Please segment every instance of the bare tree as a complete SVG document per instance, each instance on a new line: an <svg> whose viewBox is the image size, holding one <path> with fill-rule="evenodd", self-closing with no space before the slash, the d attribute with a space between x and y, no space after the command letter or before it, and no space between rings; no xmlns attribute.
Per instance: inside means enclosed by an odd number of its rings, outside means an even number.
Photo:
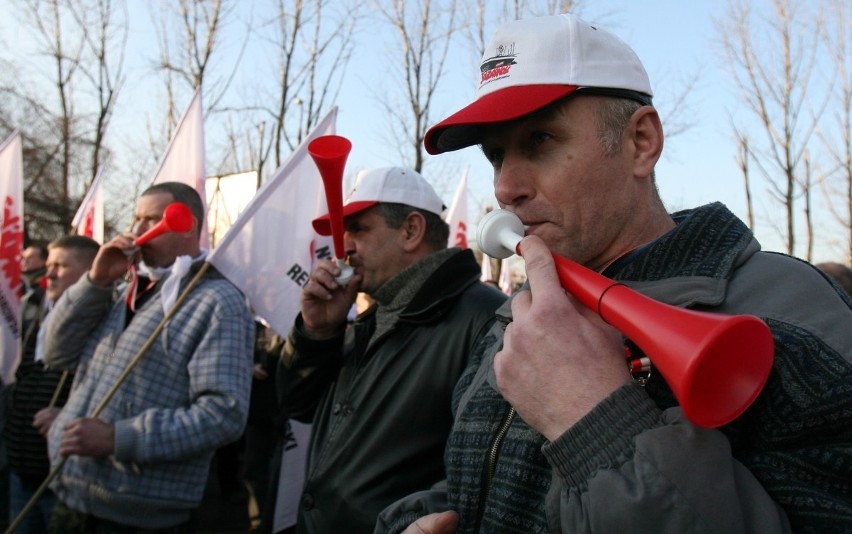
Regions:
<svg viewBox="0 0 852 534"><path fill-rule="evenodd" d="M338 5L338 11L332 11L334 3L329 0L295 1L277 0L277 15L271 22L272 35L265 38L277 51L279 77L271 103L275 103L275 108L265 107L273 126L268 148L274 155L274 164L276 168L282 164L284 157L296 147L331 107L338 96L346 68L351 58L352 41L358 17L357 6Z"/></svg>
<svg viewBox="0 0 852 534"><path fill-rule="evenodd" d="M400 0L388 0L377 5L378 10L395 30L401 47L391 53L401 55L401 63L391 67L400 74L394 78L401 80L402 97L392 98L382 95L379 99L390 119L389 130L392 136L389 142L399 147L403 161L412 161L411 166L418 172L422 171L424 160L423 141L427 128L434 123L432 107L437 89L446 72L445 65L451 41L456 30L457 0L442 2L427 0L406 1Z"/></svg>
<svg viewBox="0 0 852 534"><path fill-rule="evenodd" d="M180 112L175 103L175 77L184 82L187 87L193 91L202 85L209 64L214 54L218 40L221 21L227 10L222 0L216 0L209 2L202 2L194 0L180 0L174 7L178 12L161 11L160 28L160 57L157 69L165 74L164 81L167 98L167 130L170 135L176 126ZM178 43L172 43L171 39L174 34L170 31L171 16L175 17L180 28ZM171 46L178 46L177 59L172 56Z"/></svg>
<svg viewBox="0 0 852 534"><path fill-rule="evenodd" d="M92 149L88 187L94 179L102 165L107 129L114 112L117 99L124 81L123 66L128 34L123 3L118 6L119 23L116 23L115 6L111 0L95 0L92 5L69 4L70 11L79 28L90 28L82 35L94 61L81 63L79 67L81 75L86 78L97 105L93 114Z"/></svg>
<svg viewBox="0 0 852 534"><path fill-rule="evenodd" d="M822 182L828 198L826 203L829 211L845 230L847 241L845 249L847 263L852 262L852 39L850 21L852 14L847 1L842 0L834 0L830 20L833 31L826 32L826 47L832 61L837 82L836 100L838 110L833 116L834 133L821 132L820 136L832 167L827 174L833 181L826 180Z"/></svg>
<svg viewBox="0 0 852 534"><path fill-rule="evenodd" d="M805 259L809 262L813 260L813 255L815 232L814 227L812 198L811 189L813 181L814 167L812 163L809 150L805 150L802 163L803 171L802 170L803 177L800 183L804 204L803 213L805 218L806 236L806 248Z"/></svg>
<svg viewBox="0 0 852 534"><path fill-rule="evenodd" d="M743 175L744 183L744 189L746 197L747 219L749 228L755 231L755 222L752 193L751 177L749 171L749 155L748 138L735 129L735 133L737 140L737 154L736 161Z"/></svg>
<svg viewBox="0 0 852 534"><path fill-rule="evenodd" d="M221 108L236 119L226 125L226 133L235 168L246 169L245 165L238 163L242 158L247 162L248 168L257 170L257 187L261 185L265 175L275 170L334 105L341 89L353 47L354 32L359 20L359 3L324 0L271 0L261 8L265 15L260 24L253 24L252 38L262 46L254 48L274 58L262 64L278 76L246 77L244 104Z"/></svg>
<svg viewBox="0 0 852 534"><path fill-rule="evenodd" d="M58 175L48 184L41 175L33 176L29 186L25 186L25 202L27 193L34 193L39 186L44 187L43 191L53 193L58 201L60 222L64 220L70 223L70 178L73 171L72 151L72 124L75 119L74 105L71 81L76 72L81 60L85 40L77 33L73 43L67 43L68 35L75 35L67 28L63 30L63 18L59 0L49 0L30 3L29 20L42 44L43 53L51 58L55 72L54 82L57 97L58 111L52 116L45 117L47 122L53 122L58 134L56 140L57 148L55 152L56 164L54 168Z"/></svg>
<svg viewBox="0 0 852 534"><path fill-rule="evenodd" d="M764 141L756 144L754 135L748 135L751 141L748 145L749 155L767 181L773 198L782 205L786 215L786 227L782 235L786 238L787 253L793 254L795 250L797 201L802 193L803 157L817 125L818 118L827 102L827 95L814 94L811 81L818 48L818 37L822 30L822 22L819 17L809 17L794 0L773 0L773 16L762 24L753 16L749 0L732 4L725 19L718 24L721 41L730 70L748 110L758 121ZM815 108L807 108L811 103L817 103Z"/></svg>
<svg viewBox="0 0 852 534"><path fill-rule="evenodd" d="M47 60L35 66L27 65L29 69L42 69L43 76L53 85L55 98L44 98L44 91L35 89L26 82L6 86L7 94L18 103L19 110L17 129L22 131L25 144L25 192L27 233L36 238L47 240L66 233L77 204L105 160L106 135L121 85L124 44L127 32L121 7L115 9L112 0L38 0L19 4L20 10L37 43L40 54Z"/></svg>
<svg viewBox="0 0 852 534"><path fill-rule="evenodd" d="M234 0L179 0L172 10L158 11L159 17L157 24L160 44L159 57L154 68L163 75L166 102L165 111L165 136L149 131L152 154L159 155L164 144L172 135L182 111L176 104L176 96L183 92L191 93L203 85L205 98L205 116L216 113L217 109L238 71L237 67L247 44L250 31L246 31L232 65L227 67L221 57L226 47L226 21L236 21L235 11L237 4ZM171 30L173 24L180 28L176 33Z"/></svg>

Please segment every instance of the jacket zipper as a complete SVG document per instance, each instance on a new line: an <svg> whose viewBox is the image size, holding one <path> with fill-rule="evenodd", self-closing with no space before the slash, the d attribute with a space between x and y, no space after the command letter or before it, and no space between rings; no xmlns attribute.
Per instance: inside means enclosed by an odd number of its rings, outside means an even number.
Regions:
<svg viewBox="0 0 852 534"><path fill-rule="evenodd" d="M497 461L499 450L516 413L513 407L510 406L497 432L489 450L486 463L484 476L485 480L480 493L477 522L477 531L478 531L484 515L485 502L492 483Z"/></svg>

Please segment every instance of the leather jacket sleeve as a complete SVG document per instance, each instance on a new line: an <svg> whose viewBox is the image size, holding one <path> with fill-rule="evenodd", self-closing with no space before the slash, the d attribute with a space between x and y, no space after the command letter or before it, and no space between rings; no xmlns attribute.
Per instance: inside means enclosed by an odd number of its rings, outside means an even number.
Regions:
<svg viewBox="0 0 852 534"><path fill-rule="evenodd" d="M276 386L279 396L279 405L283 415L304 423L312 423L315 412L329 384L335 377L340 364L344 339L343 330L337 335L327 339L315 340L304 335L301 329L302 319L300 314L281 351L281 358L277 367L276 378Z"/></svg>

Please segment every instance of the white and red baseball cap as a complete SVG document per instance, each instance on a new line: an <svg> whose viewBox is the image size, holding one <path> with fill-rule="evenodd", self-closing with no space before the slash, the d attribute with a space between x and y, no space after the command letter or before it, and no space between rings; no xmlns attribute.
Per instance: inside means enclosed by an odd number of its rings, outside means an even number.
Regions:
<svg viewBox="0 0 852 534"><path fill-rule="evenodd" d="M481 125L506 121L523 117L577 91L630 98L649 105L653 95L647 73L635 52L618 37L569 14L512 21L497 29L486 49L481 62L476 97L472 103L428 130L424 142L427 152L434 154L461 149L481 142Z"/></svg>
<svg viewBox="0 0 852 534"><path fill-rule="evenodd" d="M355 185L344 204L342 212L344 218L367 209L379 203L396 203L408 205L440 216L444 208L443 202L428 182L420 174L413 170L396 167L387 167L361 171L357 176ZM326 214L311 221L317 233L327 236L331 234L330 214Z"/></svg>

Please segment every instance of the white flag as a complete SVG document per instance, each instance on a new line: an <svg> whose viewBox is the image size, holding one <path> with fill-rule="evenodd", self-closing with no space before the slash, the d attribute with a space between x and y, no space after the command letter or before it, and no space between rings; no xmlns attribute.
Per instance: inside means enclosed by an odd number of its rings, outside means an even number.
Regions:
<svg viewBox="0 0 852 534"><path fill-rule="evenodd" d="M209 262L243 291L257 315L265 320L280 335L287 335L299 311L301 290L318 260L333 257L331 237L318 236L311 225L312 220L328 211L321 177L317 167L307 150L308 143L318 136L334 134L337 112L335 106L276 172L273 177L265 182L208 258Z"/></svg>
<svg viewBox="0 0 852 534"><path fill-rule="evenodd" d="M467 177L467 168L458 186L452 203L446 214L446 221L450 228L448 244L449 247L457 246L464 249L469 248L467 237L468 220Z"/></svg>
<svg viewBox="0 0 852 534"><path fill-rule="evenodd" d="M484 253L482 253L481 274L480 280L484 282L490 281L494 281L492 267L492 262L491 257Z"/></svg>
<svg viewBox="0 0 852 534"><path fill-rule="evenodd" d="M102 244L104 241L104 202L101 181L103 170L100 169L86 194L71 223L77 234L90 237Z"/></svg>
<svg viewBox="0 0 852 534"><path fill-rule="evenodd" d="M0 147L0 198L3 202L2 228L0 228L0 315L0 376L4 385L15 381L14 373L20 360L21 322L20 304L22 283L21 262L23 239L23 226L22 141L19 133L15 131Z"/></svg>
<svg viewBox="0 0 852 534"><path fill-rule="evenodd" d="M179 122L170 142L162 157L158 168L151 183L155 184L169 181L185 183L199 192L204 209L205 217L202 223L200 242L201 247L209 249L209 238L206 217L207 210L206 206L204 128L204 122L201 87L199 87L186 111Z"/></svg>
<svg viewBox="0 0 852 534"><path fill-rule="evenodd" d="M511 296L513 287L511 277L511 272L508 260L509 259L505 258L501 260L500 267L500 271L498 285L499 287L506 295Z"/></svg>
<svg viewBox="0 0 852 534"><path fill-rule="evenodd" d="M282 450L282 454L278 480L278 491L274 509L273 527L272 532L279 532L295 525L297 521L302 489L305 477L307 458L307 450L309 446L311 425L288 419L286 433Z"/></svg>

